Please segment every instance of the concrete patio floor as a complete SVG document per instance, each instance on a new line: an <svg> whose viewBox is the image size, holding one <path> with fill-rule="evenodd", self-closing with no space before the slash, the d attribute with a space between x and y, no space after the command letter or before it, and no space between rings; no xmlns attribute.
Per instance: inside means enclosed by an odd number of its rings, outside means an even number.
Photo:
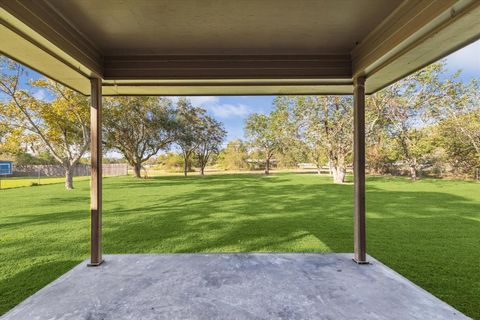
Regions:
<svg viewBox="0 0 480 320"><path fill-rule="evenodd" d="M2 317L2 319L106 319L306 319L468 319L467 317L371 257L369 265L357 265L351 260L352 254L290 254L234 253L228 254L146 254L106 255L104 264L99 267L87 267L87 262L83 262L27 299Z"/></svg>

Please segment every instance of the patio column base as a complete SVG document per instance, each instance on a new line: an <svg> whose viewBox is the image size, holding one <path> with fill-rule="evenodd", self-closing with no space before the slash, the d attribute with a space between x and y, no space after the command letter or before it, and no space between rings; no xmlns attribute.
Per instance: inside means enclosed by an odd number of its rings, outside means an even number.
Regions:
<svg viewBox="0 0 480 320"><path fill-rule="evenodd" d="M101 262L95 263L89 263L88 262L87 267L97 267L101 265L104 261L104 260L99 261Z"/></svg>
<svg viewBox="0 0 480 320"><path fill-rule="evenodd" d="M363 261L357 260L354 258L351 259L357 264L362 265L370 264L369 262L365 260Z"/></svg>

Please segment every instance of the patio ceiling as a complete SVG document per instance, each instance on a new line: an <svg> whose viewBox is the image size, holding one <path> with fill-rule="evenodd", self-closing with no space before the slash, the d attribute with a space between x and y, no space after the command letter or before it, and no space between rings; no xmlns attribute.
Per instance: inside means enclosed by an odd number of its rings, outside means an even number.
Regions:
<svg viewBox="0 0 480 320"><path fill-rule="evenodd" d="M343 0L261 0L151 1L147 0L127 1L105 0L0 0L0 52L84 94L90 94L90 78L102 78L103 95L201 95L242 94L352 94L354 77L366 76L366 92L371 93L480 38L480 0Z"/></svg>

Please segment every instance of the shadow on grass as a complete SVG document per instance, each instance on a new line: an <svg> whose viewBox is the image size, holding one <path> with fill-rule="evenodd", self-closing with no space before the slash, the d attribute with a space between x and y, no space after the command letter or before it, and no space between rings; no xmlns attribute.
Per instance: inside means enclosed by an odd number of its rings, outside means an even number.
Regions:
<svg viewBox="0 0 480 320"><path fill-rule="evenodd" d="M230 175L226 176L194 177L164 177L150 179L146 185L157 188L158 198L133 206L127 204L128 200L120 203L106 199L112 206L106 208L105 238L106 252L181 252L242 251L352 251L352 199L353 189L351 185L336 185L328 183L304 185L292 183L281 175L269 177ZM369 217L373 233L381 237L404 232L420 231L427 235L443 233L443 237L454 237L457 231L450 227L475 214L479 205L462 197L435 192L389 192L369 185L367 193ZM173 195L161 194L162 188L176 188L187 183L196 190L179 192ZM146 187L135 181L130 183L122 183L119 189L125 188L132 189ZM294 243L309 235L315 240L304 246ZM449 225L448 230L431 229L431 225ZM385 219L392 228L382 229L380 221ZM110 214L116 217L109 220ZM461 211L453 210L460 207Z"/></svg>

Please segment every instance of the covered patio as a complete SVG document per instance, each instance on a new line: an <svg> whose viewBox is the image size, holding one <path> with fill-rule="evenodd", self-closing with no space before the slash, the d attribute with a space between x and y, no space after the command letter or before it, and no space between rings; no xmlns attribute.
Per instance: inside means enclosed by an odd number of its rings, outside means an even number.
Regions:
<svg viewBox="0 0 480 320"><path fill-rule="evenodd" d="M445 0L281 1L215 0L201 1L124 1L0 0L0 52L79 92L91 96L91 254L88 264L84 262L4 315L6 319L126 319L187 318L202 319L223 318L337 319L341 318L406 319L441 319L466 318L460 313L367 255L366 246L365 169L365 95L373 93L417 70L480 38L480 0ZM193 255L102 255L102 95L268 95L353 94L354 132L354 254L223 254Z"/></svg>
<svg viewBox="0 0 480 320"><path fill-rule="evenodd" d="M371 257L368 267L352 263L350 254L303 254L234 253L228 254L160 254L105 255L106 262L99 268L88 268L82 263L23 302L5 315L4 319L217 319L446 319L469 319L453 308L412 283Z"/></svg>

